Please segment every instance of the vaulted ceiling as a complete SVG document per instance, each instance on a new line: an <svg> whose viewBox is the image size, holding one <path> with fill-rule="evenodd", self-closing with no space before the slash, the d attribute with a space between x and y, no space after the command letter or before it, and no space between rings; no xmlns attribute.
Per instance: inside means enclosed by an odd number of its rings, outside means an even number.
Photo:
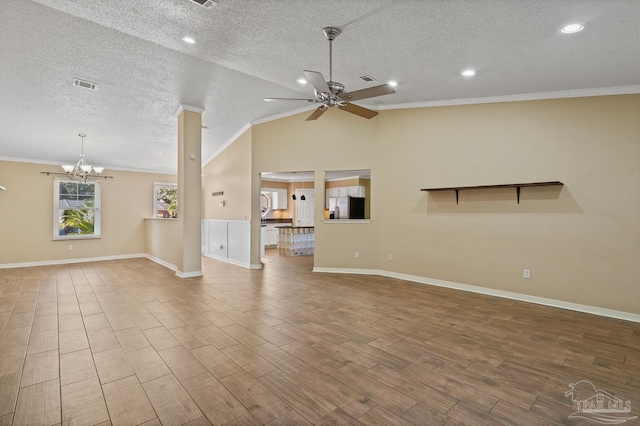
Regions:
<svg viewBox="0 0 640 426"><path fill-rule="evenodd" d="M121 0L99 1L67 0L3 0L0 9L0 159L24 159L61 164L77 161L80 147L79 133L86 133L85 154L90 162L114 168L175 172L176 164L177 123L174 114L180 103L203 107L203 160L211 156L248 123L313 106L303 103L264 103L263 97L309 97L314 92L310 86L297 83L304 69L320 71L328 79L328 44L321 31L327 25L343 29L334 43L333 77L352 91L393 80L398 82L397 93L358 103L376 110L418 103L566 91L577 93L640 93L640 3L636 0L449 0L434 1L402 0L220 0L209 9L188 0ZM563 35L558 28L573 21L587 24L584 32ZM73 77L98 83L95 92L72 85ZM459 73L468 67L478 71L474 77L463 77ZM366 74L378 81L369 84L357 77ZM188 45L182 39L191 36L197 43ZM308 125L322 126L322 118Z"/></svg>

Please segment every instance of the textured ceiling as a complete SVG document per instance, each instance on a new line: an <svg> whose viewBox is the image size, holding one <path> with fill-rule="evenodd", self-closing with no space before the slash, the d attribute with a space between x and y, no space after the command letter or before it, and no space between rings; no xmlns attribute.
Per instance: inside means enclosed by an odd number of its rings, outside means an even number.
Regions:
<svg viewBox="0 0 640 426"><path fill-rule="evenodd" d="M211 156L247 123L306 107L304 103L264 103L262 97L309 97L313 89L295 83L305 69L321 71L328 79L328 44L321 31L324 26L336 26L344 30L334 43L334 77L351 91L396 79L398 93L359 103L376 109L414 103L623 86L640 85L640 0L450 0L446 1L382 0L221 0L208 10L187 0L120 0L98 1L64 0L0 0L0 158L63 163L76 162L79 154L79 132L86 133L85 150L89 162L115 168L176 172L177 123L173 114L181 102L204 108L203 123L211 128L203 131L203 159ZM575 21L588 22L585 32L563 36L556 30L563 24ZM72 86L72 77L99 83L96 92ZM458 72L470 66L479 72L474 78L463 78ZM367 73L380 83L365 83L356 77ZM182 37L193 36L196 45L184 44Z"/></svg>

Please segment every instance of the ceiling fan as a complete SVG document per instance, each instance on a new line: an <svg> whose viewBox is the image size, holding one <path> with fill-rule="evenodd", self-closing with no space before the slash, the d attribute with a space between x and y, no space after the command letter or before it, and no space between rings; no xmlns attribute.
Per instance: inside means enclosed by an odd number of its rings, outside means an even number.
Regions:
<svg viewBox="0 0 640 426"><path fill-rule="evenodd" d="M329 82L325 80L321 73L314 71L304 70L303 72L307 80L314 88L315 98L310 99L302 98L265 98L264 101L304 101L321 104L305 121L317 120L327 109L337 106L340 109L364 118L371 119L379 113L377 112L354 104L350 102L384 95L396 93L395 88L390 84L384 84L364 89L351 92L346 92L343 84L333 81L332 74L332 41L341 33L340 29L333 27L326 27L322 29L325 36L329 41L329 65L330 77Z"/></svg>

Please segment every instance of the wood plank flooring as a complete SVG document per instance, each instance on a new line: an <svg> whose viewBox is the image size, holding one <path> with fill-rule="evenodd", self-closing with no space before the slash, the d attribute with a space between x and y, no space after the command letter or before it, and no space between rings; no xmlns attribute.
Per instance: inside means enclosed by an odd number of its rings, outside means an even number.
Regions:
<svg viewBox="0 0 640 426"><path fill-rule="evenodd" d="M577 407L566 394L570 384L585 380L631 404L631 416L640 414L640 324L380 277L311 273L313 257L284 258L268 250L264 270L248 270L203 257L204 278L179 279L169 270L145 259L134 259L0 270L0 425L126 425L149 424L176 425L525 425L580 424L569 417Z"/></svg>

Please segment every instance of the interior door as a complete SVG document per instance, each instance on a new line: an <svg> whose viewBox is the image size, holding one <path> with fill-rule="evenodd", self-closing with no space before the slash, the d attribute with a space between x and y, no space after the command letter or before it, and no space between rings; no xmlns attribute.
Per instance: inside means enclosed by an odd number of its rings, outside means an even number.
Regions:
<svg viewBox="0 0 640 426"><path fill-rule="evenodd" d="M296 189L296 226L314 226L314 217L315 195L315 189ZM304 200L301 199L304 194Z"/></svg>

